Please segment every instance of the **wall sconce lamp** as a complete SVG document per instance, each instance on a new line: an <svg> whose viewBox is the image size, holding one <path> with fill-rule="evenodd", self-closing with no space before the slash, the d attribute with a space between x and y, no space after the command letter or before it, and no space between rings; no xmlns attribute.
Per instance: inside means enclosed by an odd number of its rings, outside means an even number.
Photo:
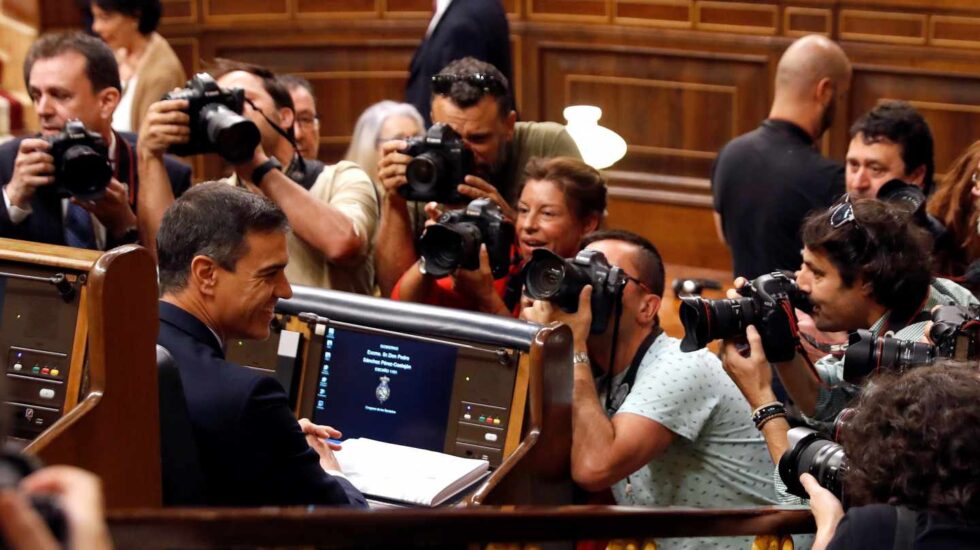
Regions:
<svg viewBox="0 0 980 550"><path fill-rule="evenodd" d="M585 163L598 170L609 167L626 155L627 145L624 139L615 132L597 124L603 113L599 107L587 105L567 106L562 113L567 122L566 129L578 147Z"/></svg>

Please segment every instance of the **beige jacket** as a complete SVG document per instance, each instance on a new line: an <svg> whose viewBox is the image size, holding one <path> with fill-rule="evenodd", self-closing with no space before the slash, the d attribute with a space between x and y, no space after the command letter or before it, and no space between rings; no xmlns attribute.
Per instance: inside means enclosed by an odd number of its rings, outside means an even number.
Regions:
<svg viewBox="0 0 980 550"><path fill-rule="evenodd" d="M131 115L131 125L132 131L138 133L142 120L150 105L155 102L160 100L164 94L177 87L183 87L186 83L187 77L182 64L174 51L162 36L154 32L140 62L135 75L137 79L136 86L134 91Z"/></svg>

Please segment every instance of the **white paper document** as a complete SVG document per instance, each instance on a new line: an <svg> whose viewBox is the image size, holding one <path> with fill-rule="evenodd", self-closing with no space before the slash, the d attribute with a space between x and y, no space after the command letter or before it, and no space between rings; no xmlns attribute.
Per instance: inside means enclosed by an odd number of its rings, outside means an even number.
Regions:
<svg viewBox="0 0 980 550"><path fill-rule="evenodd" d="M364 438L343 440L341 451L334 452L342 470L353 485L366 495L423 506L437 506L473 483L489 471L488 461L480 459L469 459L432 451L403 446Z"/></svg>

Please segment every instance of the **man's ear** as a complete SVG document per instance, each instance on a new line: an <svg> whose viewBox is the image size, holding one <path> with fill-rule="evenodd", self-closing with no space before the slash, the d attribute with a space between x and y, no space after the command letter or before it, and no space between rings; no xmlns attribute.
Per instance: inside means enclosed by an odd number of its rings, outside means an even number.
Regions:
<svg viewBox="0 0 980 550"><path fill-rule="evenodd" d="M821 106L827 106L833 101L836 91L836 86L832 79L828 77L826 77L819 80L815 88L815 99L819 102Z"/></svg>
<svg viewBox="0 0 980 550"><path fill-rule="evenodd" d="M114 112L118 105L121 98L120 91L115 88L110 86L98 92L97 96L99 107L99 116L102 120L111 122Z"/></svg>
<svg viewBox="0 0 980 550"><path fill-rule="evenodd" d="M647 293L642 296L637 315L638 315L637 321L641 326L652 325L658 313L662 303L662 298L652 293Z"/></svg>
<svg viewBox="0 0 980 550"><path fill-rule="evenodd" d="M511 110L507 116L504 121L506 128L506 141L510 142L513 138L517 116L517 111Z"/></svg>
<svg viewBox="0 0 980 550"><path fill-rule="evenodd" d="M283 107L278 109L280 120L280 126L284 131L288 131L289 129L293 128L295 121L295 111L288 107Z"/></svg>
<svg viewBox="0 0 980 550"><path fill-rule="evenodd" d="M193 258L191 263L188 284L199 291L202 295L213 296L215 291L219 274L219 267L216 261L208 256L198 255Z"/></svg>

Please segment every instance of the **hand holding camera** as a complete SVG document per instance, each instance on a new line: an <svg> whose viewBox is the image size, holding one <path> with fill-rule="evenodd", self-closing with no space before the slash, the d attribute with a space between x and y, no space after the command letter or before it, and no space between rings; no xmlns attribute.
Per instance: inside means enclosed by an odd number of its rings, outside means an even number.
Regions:
<svg viewBox="0 0 980 550"><path fill-rule="evenodd" d="M573 344L576 351L584 351L592 323L592 315L591 306L593 290L590 284L582 287L578 299L577 308L574 312L570 313L546 300L535 300L532 305L524 308L520 314L523 320L544 324L559 322L567 324L571 329L573 336Z"/></svg>
<svg viewBox="0 0 980 550"><path fill-rule="evenodd" d="M28 207L38 188L52 184L54 180L54 159L49 152L50 144L46 140L39 138L27 138L20 143L11 179L5 189L7 195L12 205L22 208Z"/></svg>
<svg viewBox="0 0 980 550"><path fill-rule="evenodd" d="M746 399L751 409L756 409L765 404L778 401L772 389L772 371L763 349L763 342L756 328L750 325L746 329L745 334L749 349L748 355L743 355L737 346L731 342L725 341L722 351L722 366Z"/></svg>
<svg viewBox="0 0 980 550"><path fill-rule="evenodd" d="M590 334L602 334L607 330L609 322L621 306L623 290L629 279L622 269L616 266L611 266L603 253L596 250L586 249L579 252L575 258L564 259L547 249L536 249L525 267L525 295L533 299L550 301L567 313L574 313L578 310L582 289L589 284L592 288L590 299Z"/></svg>
<svg viewBox="0 0 980 550"><path fill-rule="evenodd" d="M792 277L784 272L773 272L740 286L737 293L741 296L722 300L710 300L688 296L681 297L680 317L686 333L681 344L681 351L689 352L704 348L710 341L743 335L749 325L755 326L760 334L765 357L771 362L791 361L796 354L799 338L794 309L809 311L810 303L806 294L801 291Z"/></svg>
<svg viewBox="0 0 980 550"><path fill-rule="evenodd" d="M185 98L175 100L164 100L153 103L149 108L141 126L137 142L140 150L140 158L155 157L159 158L173 146L187 144L190 138L190 118L187 112L189 104Z"/></svg>
<svg viewBox="0 0 980 550"><path fill-rule="evenodd" d="M232 164L240 164L252 159L261 140L261 136L256 124L243 116L245 100L244 90L238 88L228 89L220 88L212 76L206 73L199 73L189 80L186 88L173 91L165 95L163 100L186 100L186 112L189 130L187 141L173 141L168 148L170 153L180 156L185 156L215 152Z"/></svg>

